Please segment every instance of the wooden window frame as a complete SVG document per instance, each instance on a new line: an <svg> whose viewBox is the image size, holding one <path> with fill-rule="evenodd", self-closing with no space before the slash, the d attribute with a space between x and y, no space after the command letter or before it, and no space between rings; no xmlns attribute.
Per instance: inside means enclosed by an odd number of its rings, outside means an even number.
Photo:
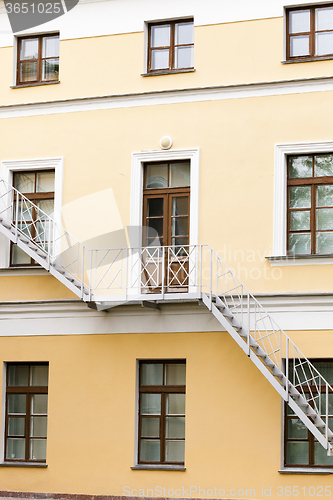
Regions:
<svg viewBox="0 0 333 500"><path fill-rule="evenodd" d="M311 59L315 60L319 60L333 57L333 53L320 56L315 55L315 39L316 33L333 32L333 28L330 30L323 30L315 31L315 9L333 7L333 3L328 4L323 4L306 6L302 6L290 8L286 9L286 59L290 61L305 60ZM310 31L306 32L291 34L289 31L289 16L290 12L296 11L300 11L302 10L310 10ZM309 54L304 56L290 56L290 38L293 36L303 36L305 35L309 35Z"/></svg>
<svg viewBox="0 0 333 500"><path fill-rule="evenodd" d="M6 390L5 413L5 435L4 458L4 462L17 463L46 463L46 460L36 459L29 459L30 449L30 438L31 440L30 432L31 428L30 424L31 420L31 396L35 394L48 394L48 386L34 386L30 385L30 375L32 366L45 366L49 367L49 363L45 362L9 362L6 367ZM7 439L14 436L9 436L8 429L8 394L22 394L26 395L25 433L25 459L14 459L6 458L7 452ZM28 380L29 386L8 386L8 374L10 366L29 366ZM43 439L48 440L45 438L40 437L39 439ZM39 416L48 416L48 414L44 415L45 414Z"/></svg>
<svg viewBox="0 0 333 500"><path fill-rule="evenodd" d="M287 236L287 255L329 255L316 252L316 236L317 232L332 232L333 230L323 230L317 231L316 226L316 186L330 184L328 185L333 185L333 176L314 177L314 157L317 156L333 153L314 153L294 154L288 155L287 160ZM289 186L311 186L311 208L303 209L291 209L289 206ZM290 158L304 156L312 157L312 177L296 178L290 178L289 175ZM296 254L290 253L289 244L289 234L296 234L299 233L307 233L311 234L311 254ZM291 217L290 213L298 210L302 211L305 210L310 211L310 230L291 231L290 226ZM333 208L333 206L328 206L327 208Z"/></svg>
<svg viewBox="0 0 333 500"><path fill-rule="evenodd" d="M169 21L165 21L154 23L148 23L148 49L147 72L152 74L180 72L188 70L194 69L194 66L190 66L185 68L175 68L175 47L194 47L194 42L189 44L175 44L175 28L176 24L185 23L194 23L193 18L189 18L185 19L180 19ZM163 25L170 25L170 44L167 46L163 46L152 48L151 45L151 28L157 26L161 26ZM152 51L158 49L169 49L169 68L153 69L151 68L152 56Z"/></svg>
<svg viewBox="0 0 333 500"><path fill-rule="evenodd" d="M35 192L31 193L21 193L34 204L41 200L54 200L55 191L49 192L42 192L40 193L36 192L36 178L38 174L55 172L55 170L46 169L44 170L29 170L17 171L13 172L13 185L16 189L15 182L15 176L18 174L23 174L28 175L33 173L35 176ZM12 262L13 256L13 243L11 243L10 248L10 267L22 267L37 266L36 262L30 257L30 263L18 264ZM15 191L13 204L15 208L15 203L17 196ZM34 221L36 218L35 209L33 208L32 212L34 215Z"/></svg>
<svg viewBox="0 0 333 500"><path fill-rule="evenodd" d="M42 61L49 59L60 59L60 56L56 57L43 57L43 39L51 37L60 37L60 33L47 33L42 35L33 35L18 37L17 42L17 54L16 77L16 85L21 86L37 84L42 84L55 83L59 82L59 78L56 80L42 80ZM38 38L38 59L27 59L21 60L20 58L21 44L23 40L32 39ZM20 66L21 62L37 62L37 79L29 81L20 81Z"/></svg>
<svg viewBox="0 0 333 500"><path fill-rule="evenodd" d="M184 465L185 462L173 462L165 460L165 446L167 438L165 434L166 422L166 394L186 394L186 385L165 385L165 365L170 364L184 364L186 368L186 360L182 359L174 359L170 360L166 359L161 360L156 359L152 360L139 360L139 394L138 417L138 464L143 465ZM161 394L161 414L159 415L160 421L159 425L160 453L160 461L144 461L140 460L140 448L142 423L141 406L141 394ZM141 385L141 364L163 364L163 385L149 385L147 386ZM178 440L185 441L185 438L171 438L174 440ZM177 414L176 416L186 416ZM150 439L145 437L142 439ZM142 416L147 417L147 414Z"/></svg>
<svg viewBox="0 0 333 500"><path fill-rule="evenodd" d="M324 465L316 464L314 463L315 453L315 443L318 442L310 431L307 428L307 438L288 438L288 420L298 420L297 415L288 414L288 405L285 401L284 406L284 466L290 468L309 468L332 469L333 465L332 464ZM309 443L309 464L289 464L287 461L287 444L289 441L293 442L297 441L298 442ZM318 362L328 362L332 363L332 371L333 369L333 360L325 358L318 358L311 361ZM318 386L310 386L310 389L314 392L318 391ZM325 394L326 390L324 386L321 389L322 394ZM331 395L333 392L329 391Z"/></svg>

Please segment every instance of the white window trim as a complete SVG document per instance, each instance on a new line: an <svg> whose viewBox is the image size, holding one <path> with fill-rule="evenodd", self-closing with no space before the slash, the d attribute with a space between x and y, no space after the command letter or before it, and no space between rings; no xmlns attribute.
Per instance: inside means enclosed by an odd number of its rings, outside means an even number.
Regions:
<svg viewBox="0 0 333 500"><path fill-rule="evenodd" d="M273 257L287 257L287 155L323 153L333 152L333 141L324 141L322 142L290 143L275 145L274 188L273 232ZM329 264L333 263L333 258L327 258L323 259L318 256L306 256L282 261L278 260L272 260L270 265L316 265Z"/></svg>
<svg viewBox="0 0 333 500"><path fill-rule="evenodd" d="M45 158L1 161L0 178L12 186L13 178L13 173L17 171L32 170L45 170L50 169L55 170L55 180L54 203L54 218L55 222L61 225L61 212L62 204L63 182L63 169L64 157L56 157L52 158ZM10 241L0 234L0 268L8 268L10 265Z"/></svg>
<svg viewBox="0 0 333 500"><path fill-rule="evenodd" d="M135 227L142 226L143 208L143 170L144 164L149 162L183 160L190 159L190 234L189 245L197 245L199 238L199 172L200 148L194 149L164 150L157 150L132 153L131 186L130 221L130 225ZM131 246L137 248L142 246L142 240L139 233L135 242Z"/></svg>

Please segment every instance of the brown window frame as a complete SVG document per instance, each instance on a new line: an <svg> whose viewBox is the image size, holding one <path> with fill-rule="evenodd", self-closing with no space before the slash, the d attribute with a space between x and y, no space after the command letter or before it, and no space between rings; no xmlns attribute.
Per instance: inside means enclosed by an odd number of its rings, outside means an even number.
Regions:
<svg viewBox="0 0 333 500"><path fill-rule="evenodd" d="M40 35L34 35L18 37L17 44L17 54L16 77L16 85L21 86L37 84L59 83L59 78L56 80L42 80L42 61L49 59L60 59L60 56L56 57L42 57L43 53L43 38L53 37L60 36L60 34L56 32L57 33L47 33ZM38 59L26 59L22 60L20 59L21 45L22 41L28 39L38 39ZM29 81L20 81L20 66L21 62L37 62L37 79Z"/></svg>
<svg viewBox="0 0 333 500"><path fill-rule="evenodd" d="M315 453L315 443L318 442L313 435L308 429L307 432L307 438L288 438L288 420L299 420L297 415L288 414L288 405L285 401L284 406L284 466L290 468L317 468L324 469L322 468L333 469L333 464L324 465L316 464L314 463ZM298 442L309 443L309 464L291 464L287 462L287 444L289 441L293 442L297 441ZM319 358L317 359L309 360L312 362L328 362L332 363L332 371L333 369L333 360L325 358ZM316 386L310 386L311 391L316 392L319 388ZM326 390L324 386L320 388L324 395ZM309 388L306 389L305 392L309 392ZM331 395L333 392L329 391Z"/></svg>
<svg viewBox="0 0 333 500"><path fill-rule="evenodd" d="M34 386L30 385L31 366L45 366L49 367L49 362L8 362L6 368L6 390L5 413L5 434L4 461L12 463L46 463L46 460L29 458L30 450L30 440L32 436L30 436L31 424L31 396L37 394L48 394L48 386ZM19 459L7 458L7 439L11 437L18 437L16 436L10 436L8 432L8 418L13 415L8 413L8 394L22 394L26 395L25 433L24 437L26 441L25 444L25 459ZM8 375L10 366L29 366L28 382L29 386L8 386L9 375ZM48 412L47 414L38 414L38 416L48 416ZM37 439L43 439L47 440L47 437L40 437ZM21 418L24 416L20 414Z"/></svg>
<svg viewBox="0 0 333 500"><path fill-rule="evenodd" d="M328 152L326 153L315 153L295 154L287 156L287 255L330 255L328 254L322 254L316 251L316 232L330 232L333 230L316 230L316 186L321 185L333 185L333 176L314 177L314 158L323 154L333 154ZM289 186L311 186L311 208L303 209L291 209L289 206ZM312 157L312 177L296 178L289 178L289 172L290 158L296 157L300 157L305 156ZM298 254L290 253L289 244L289 235L297 233L307 233L311 234L311 254ZM290 213L299 210L305 210L310 211L310 230L291 231L290 226L291 217ZM331 252L333 254L333 247ZM327 208L333 208L329 206Z"/></svg>
<svg viewBox="0 0 333 500"><path fill-rule="evenodd" d="M183 47L190 46L194 47L194 42L190 44L175 44L175 28L176 24L183 23L194 23L194 18L189 18L185 19L180 19L169 21L165 21L154 23L148 23L148 49L147 72L152 74L180 72L190 70L195 68L192 66L185 68L175 68L175 47ZM170 25L170 44L167 46L163 46L152 48L151 45L151 28L155 26L160 26L162 25ZM152 55L152 51L158 49L169 49L169 68L157 69L152 69L151 66Z"/></svg>
<svg viewBox="0 0 333 500"><path fill-rule="evenodd" d="M139 360L139 393L138 416L138 464L143 465L171 465L182 466L185 462L173 462L165 460L165 446L167 438L165 434L166 422L166 394L186 394L186 385L168 385L164 384L165 380L165 364L184 364L186 368L186 360L182 359L156 359L152 360ZM159 429L160 449L160 461L144 461L140 460L140 448L142 424L141 405L141 394L161 394L161 409ZM141 385L141 364L163 364L163 385L149 385L147 386ZM183 438L171 438L174 440L180 440L185 442L185 437ZM187 414L181 415L176 414L178 417L184 416ZM150 438L144 437L145 440ZM147 417L147 414L142 416Z"/></svg>
<svg viewBox="0 0 333 500"><path fill-rule="evenodd" d="M54 172L55 175L55 170L51 169L39 170L35 170L34 169L30 170L16 171L13 174L13 185L16 189L15 182L15 178L16 174L35 174L35 193L21 193L34 204L41 200L54 200L55 191L49 192L36 192L36 184L37 186L36 177L37 174L48 172L46 173ZM20 267L37 266L38 264L30 257L30 264L28 263L21 264L13 263L13 243L11 243L10 248L10 267ZM15 208L15 203L17 196L15 191L13 203ZM35 210L33 207L32 213L35 214L34 221L36 218ZM15 224L15 217L14 219L13 219Z"/></svg>
<svg viewBox="0 0 333 500"><path fill-rule="evenodd" d="M315 60L319 60L333 57L333 51L331 54L319 55L321 56L315 55L316 46L315 48L315 37L316 33L327 32L333 31L333 30L323 30L315 31L315 9L333 7L333 2L328 4L323 4L303 6L295 7L286 9L286 59L290 61L305 60L310 59ZM291 34L289 31L289 13L295 11L300 11L303 10L310 10L310 31L306 32ZM291 36L303 36L305 35L309 35L309 54L304 56L290 56L290 40Z"/></svg>

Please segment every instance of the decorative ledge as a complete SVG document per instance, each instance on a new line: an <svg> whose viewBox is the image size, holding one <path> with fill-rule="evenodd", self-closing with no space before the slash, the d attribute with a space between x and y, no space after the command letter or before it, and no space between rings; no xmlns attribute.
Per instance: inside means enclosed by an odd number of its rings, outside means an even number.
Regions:
<svg viewBox="0 0 333 500"><path fill-rule="evenodd" d="M3 276L28 276L45 275L49 275L49 272L39 266L29 266L25 267L24 266L20 267L16 267L0 268L0 277Z"/></svg>
<svg viewBox="0 0 333 500"><path fill-rule="evenodd" d="M33 83L25 84L10 86L11 89L16 89L30 87L42 86L49 85L59 84L61 82L59 81L53 81L51 82L45 82Z"/></svg>
<svg viewBox="0 0 333 500"><path fill-rule="evenodd" d="M197 70L193 68L189 68L191 69L186 69L170 70L166 70L154 71L147 73L141 74L141 76L145 77L156 76L173 74L186 73L194 72Z"/></svg>
<svg viewBox="0 0 333 500"><path fill-rule="evenodd" d="M333 264L333 254L322 254L320 255L307 255L269 256L265 258L270 262L271 266L280 266L280 267L284 266L307 265L326 265Z"/></svg>
<svg viewBox="0 0 333 500"><path fill-rule="evenodd" d="M315 474L326 475L333 474L333 469L313 468L284 468L278 471L278 472L282 474Z"/></svg>
<svg viewBox="0 0 333 500"><path fill-rule="evenodd" d="M332 56L328 57L323 57L313 58L309 58L294 60L284 60L280 62L283 64L292 64L296 63L313 62L324 61L328 60L332 60L333 58Z"/></svg>
<svg viewBox="0 0 333 500"><path fill-rule="evenodd" d="M0 463L0 467L15 467L42 468L46 468L49 466L45 463L35 463L29 462L31 463L16 462L18 463L12 462L2 462L4 463Z"/></svg>
<svg viewBox="0 0 333 500"><path fill-rule="evenodd" d="M130 468L133 470L160 470L179 471L184 471L187 469L183 466L171 465L137 465Z"/></svg>

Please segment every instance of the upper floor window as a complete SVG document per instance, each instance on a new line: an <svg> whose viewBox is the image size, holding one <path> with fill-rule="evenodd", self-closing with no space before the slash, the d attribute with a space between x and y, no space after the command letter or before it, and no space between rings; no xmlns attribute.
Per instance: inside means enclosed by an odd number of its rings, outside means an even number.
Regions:
<svg viewBox="0 0 333 500"><path fill-rule="evenodd" d="M36 83L54 82L59 80L59 34L21 37L18 40L17 71L17 85L31 84Z"/></svg>
<svg viewBox="0 0 333 500"><path fill-rule="evenodd" d="M288 191L287 195L288 211L288 253L292 255L313 254L333 254L333 154L307 154L288 157Z"/></svg>
<svg viewBox="0 0 333 500"><path fill-rule="evenodd" d="M191 69L194 65L193 59L194 45L194 26L193 19L169 21L149 25L148 30L148 72L167 71L175 71L183 69Z"/></svg>
<svg viewBox="0 0 333 500"><path fill-rule="evenodd" d="M326 5L287 9L287 59L291 60L296 59L321 58L329 56L333 56L333 4Z"/></svg>

